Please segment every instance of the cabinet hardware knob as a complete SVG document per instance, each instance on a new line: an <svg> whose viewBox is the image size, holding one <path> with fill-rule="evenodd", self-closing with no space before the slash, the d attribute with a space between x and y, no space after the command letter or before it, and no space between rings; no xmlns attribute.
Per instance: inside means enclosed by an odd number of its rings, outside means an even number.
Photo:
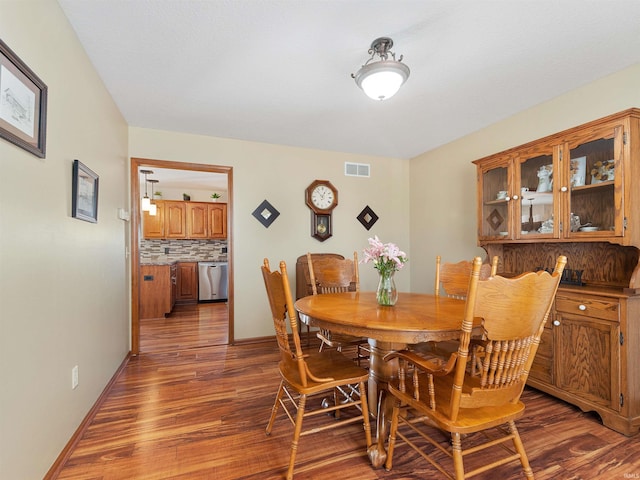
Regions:
<svg viewBox="0 0 640 480"><path fill-rule="evenodd" d="M506 198L505 196L505 201L510 201L511 199L511 197L507 196ZM514 198L516 198L515 196Z"/></svg>
<svg viewBox="0 0 640 480"><path fill-rule="evenodd" d="M579 310L584 311L588 308L583 304L580 304L578 307Z"/></svg>
<svg viewBox="0 0 640 480"><path fill-rule="evenodd" d="M553 323L554 326L558 326L560 325L560 321L558 320L554 320Z"/></svg>
<svg viewBox="0 0 640 480"><path fill-rule="evenodd" d="M519 198L518 195L514 195L513 198L515 200L517 200Z"/></svg>
<svg viewBox="0 0 640 480"><path fill-rule="evenodd" d="M561 192L567 192L568 190L569 189L565 186L561 187Z"/></svg>

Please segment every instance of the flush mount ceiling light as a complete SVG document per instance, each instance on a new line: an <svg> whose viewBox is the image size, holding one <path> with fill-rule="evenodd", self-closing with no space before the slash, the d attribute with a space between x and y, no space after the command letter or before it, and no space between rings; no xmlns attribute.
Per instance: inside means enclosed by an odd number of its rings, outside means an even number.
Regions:
<svg viewBox="0 0 640 480"><path fill-rule="evenodd" d="M408 67L402 63L402 54L397 62L394 53L389 50L393 47L393 42L391 38L385 37L380 37L372 42L371 46L368 52L371 56L358 72L350 75L355 79L357 85L364 91L366 95L375 100L385 100L394 96L408 78L410 71ZM374 61L377 55L380 60Z"/></svg>
<svg viewBox="0 0 640 480"><path fill-rule="evenodd" d="M145 177L145 194L141 202L141 210L144 211L149 211L151 203L147 193L147 175L149 174L153 174L153 171L149 170L140 170L140 173L144 175Z"/></svg>

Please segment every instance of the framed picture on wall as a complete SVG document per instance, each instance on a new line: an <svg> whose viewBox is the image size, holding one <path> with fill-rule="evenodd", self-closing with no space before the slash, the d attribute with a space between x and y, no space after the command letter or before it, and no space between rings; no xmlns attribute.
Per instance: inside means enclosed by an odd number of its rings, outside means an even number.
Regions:
<svg viewBox="0 0 640 480"><path fill-rule="evenodd" d="M41 158L45 158L46 126L47 87L28 66L21 61L17 56L5 43L0 40L0 137L20 147Z"/></svg>
<svg viewBox="0 0 640 480"><path fill-rule="evenodd" d="M98 191L99 179L100 177L78 160L74 160L73 164L72 187L72 217L97 224Z"/></svg>

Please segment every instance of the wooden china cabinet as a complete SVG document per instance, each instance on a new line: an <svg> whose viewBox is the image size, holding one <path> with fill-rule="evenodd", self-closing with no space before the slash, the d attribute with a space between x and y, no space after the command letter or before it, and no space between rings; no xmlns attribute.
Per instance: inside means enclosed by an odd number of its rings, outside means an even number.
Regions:
<svg viewBox="0 0 640 480"><path fill-rule="evenodd" d="M632 435L640 431L640 266L640 109L634 108L474 161L477 169L478 195L477 202L478 244L486 250L489 257L499 255L500 261L499 273L508 276L531 270L552 268L559 254L568 256L568 263L528 381L530 385L575 405L585 411L597 411L605 425L626 435Z"/></svg>

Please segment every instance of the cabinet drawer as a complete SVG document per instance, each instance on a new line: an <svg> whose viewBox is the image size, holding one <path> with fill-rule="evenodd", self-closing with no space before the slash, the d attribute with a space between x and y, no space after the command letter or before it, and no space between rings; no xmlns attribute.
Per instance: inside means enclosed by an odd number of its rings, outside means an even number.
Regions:
<svg viewBox="0 0 640 480"><path fill-rule="evenodd" d="M556 299L556 311L566 313L614 321L619 321L619 314L620 306L618 301L607 298L592 296L570 297L557 294Z"/></svg>

